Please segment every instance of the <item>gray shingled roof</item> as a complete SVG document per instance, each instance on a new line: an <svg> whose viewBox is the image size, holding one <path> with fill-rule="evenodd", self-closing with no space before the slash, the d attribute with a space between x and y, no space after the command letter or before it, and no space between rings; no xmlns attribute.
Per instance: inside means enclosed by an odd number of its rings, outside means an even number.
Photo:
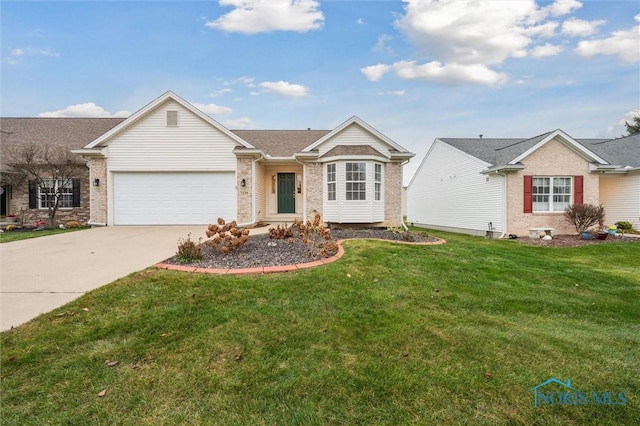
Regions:
<svg viewBox="0 0 640 426"><path fill-rule="evenodd" d="M369 155L381 157L386 158L384 155L372 147L368 145L338 145L333 148L324 154L322 157L330 157L344 155Z"/></svg>
<svg viewBox="0 0 640 426"><path fill-rule="evenodd" d="M104 133L122 122L125 118L11 118L1 117L0 122L0 145L3 161L6 155L7 150L19 144L44 144L55 147L59 147L70 150L75 149L80 149Z"/></svg>
<svg viewBox="0 0 640 426"><path fill-rule="evenodd" d="M440 140L460 150L495 166L501 166L507 164L554 132L548 132L532 138L525 139L521 138L498 139L484 138L440 138ZM612 165L636 167L640 167L640 134L627 137L609 140L605 139L576 139L576 141Z"/></svg>
<svg viewBox="0 0 640 426"><path fill-rule="evenodd" d="M640 133L630 136L608 140L592 140L587 144L580 140L579 142L608 162L614 165L627 166L635 168L640 167Z"/></svg>
<svg viewBox="0 0 640 426"><path fill-rule="evenodd" d="M331 130L232 130L232 132L263 152L272 157L291 157L295 154L313 143L329 133Z"/></svg>

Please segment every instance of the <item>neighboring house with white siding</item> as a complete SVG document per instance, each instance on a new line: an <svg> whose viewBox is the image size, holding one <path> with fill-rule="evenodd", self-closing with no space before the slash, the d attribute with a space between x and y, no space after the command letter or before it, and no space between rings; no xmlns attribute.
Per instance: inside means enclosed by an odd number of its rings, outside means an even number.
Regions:
<svg viewBox="0 0 640 426"><path fill-rule="evenodd" d="M622 221L631 221L636 229L640 229L640 134L614 139L574 139L560 129L527 139L454 139L444 138L435 140L412 179L407 189L407 221L419 226L485 236L489 230L494 237L510 234L527 235L531 228L554 228L556 234L570 234L576 231L564 220L563 213L567 205L586 203L604 205L607 225Z"/></svg>
<svg viewBox="0 0 640 426"><path fill-rule="evenodd" d="M218 217L244 224L266 221L312 220L318 212L325 222L350 224L355 223L376 226L399 225L402 220L401 201L403 165L414 155L358 118L352 117L333 130L229 130L172 92L167 92L82 148L72 151L88 160L90 175L91 223L96 225L195 224L214 223Z"/></svg>

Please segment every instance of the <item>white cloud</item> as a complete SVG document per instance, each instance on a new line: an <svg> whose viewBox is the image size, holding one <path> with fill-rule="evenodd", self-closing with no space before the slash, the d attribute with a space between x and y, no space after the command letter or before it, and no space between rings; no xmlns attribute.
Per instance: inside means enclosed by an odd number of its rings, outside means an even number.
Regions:
<svg viewBox="0 0 640 426"><path fill-rule="evenodd" d="M388 54L393 55L393 49L386 44L390 41L393 40L393 36L385 34L380 34L382 35L379 35L376 43L373 48L373 51L378 52L383 52Z"/></svg>
<svg viewBox="0 0 640 426"><path fill-rule="evenodd" d="M572 37L584 37L592 35L597 31L598 27L606 23L606 20L601 20L587 21L575 18L571 18L562 23L562 34Z"/></svg>
<svg viewBox="0 0 640 426"><path fill-rule="evenodd" d="M194 106L206 114L211 115L215 115L228 114L233 112L232 108L218 105L212 103L208 104L197 103L193 103Z"/></svg>
<svg viewBox="0 0 640 426"><path fill-rule="evenodd" d="M263 82L258 85L262 87L264 92L269 93L273 93L289 97L302 97L308 95L308 88L298 84L293 84L283 81L279 81L275 82Z"/></svg>
<svg viewBox="0 0 640 426"><path fill-rule="evenodd" d="M405 95L405 90L397 90L395 91L390 91L380 92L377 94L382 95L401 96L403 96Z"/></svg>
<svg viewBox="0 0 640 426"><path fill-rule="evenodd" d="M44 56L49 57L53 57L55 58L60 57L60 54L47 49L23 48L12 48L8 56L5 61L10 65L16 65L20 63L24 57L29 57Z"/></svg>
<svg viewBox="0 0 640 426"><path fill-rule="evenodd" d="M357 24L360 25L365 25L366 23L362 18L358 18L356 21Z"/></svg>
<svg viewBox="0 0 640 426"><path fill-rule="evenodd" d="M225 95L227 93L231 93L233 90L230 88L224 88L210 93L208 96L209 97L213 98Z"/></svg>
<svg viewBox="0 0 640 426"><path fill-rule="evenodd" d="M224 126L230 129L251 129L255 128L255 124L250 118L246 117L239 117L241 118L226 120L221 122Z"/></svg>
<svg viewBox="0 0 640 426"><path fill-rule="evenodd" d="M507 77L505 74L496 72L481 64L461 64L453 63L445 64L435 61L419 65L414 61L400 61L393 64L393 69L395 70L398 77L408 80L421 79L446 83L475 83L491 85L499 85L507 81Z"/></svg>
<svg viewBox="0 0 640 426"><path fill-rule="evenodd" d="M640 46L640 24L631 29L612 32L610 37L601 39L580 41L575 51L579 56L590 57L596 55L618 55L623 62L632 63L640 61L640 49L637 47ZM635 21L640 23L640 13L634 17Z"/></svg>
<svg viewBox="0 0 640 426"><path fill-rule="evenodd" d="M92 102L79 104L69 106L64 109L40 113L38 117L77 117L100 118L119 117L126 118L132 114L128 111L124 110L116 112L112 114L101 107Z"/></svg>
<svg viewBox="0 0 640 426"><path fill-rule="evenodd" d="M548 11L554 16L560 16L568 14L582 7L582 2L575 0L556 0L553 4L543 9L543 10Z"/></svg>
<svg viewBox="0 0 640 426"><path fill-rule="evenodd" d="M531 56L535 58L551 56L555 56L559 54L563 51L563 46L557 45L552 45L546 42L546 44L539 46L534 47L531 51Z"/></svg>
<svg viewBox="0 0 640 426"><path fill-rule="evenodd" d="M375 65L369 66L359 69L365 75L368 80L373 81L377 81L381 79L383 75L390 71L392 67L390 65L382 64Z"/></svg>
<svg viewBox="0 0 640 426"><path fill-rule="evenodd" d="M409 79L421 79L451 83L470 83L498 85L507 81L507 75L494 69L510 58L539 57L557 55L564 49L560 46L539 43L540 39L554 37L559 24L550 18L568 14L583 6L578 0L558 0L542 8L535 0L502 1L494 0L405 0L404 13L398 17L395 24L417 50L418 55L430 59L425 64L419 64L413 60L400 61L390 65L380 64L360 69L370 81L377 81L392 68L398 77ZM386 40L380 39L377 46L381 50Z"/></svg>
<svg viewBox="0 0 640 426"><path fill-rule="evenodd" d="M608 126L606 132L601 132L599 136L606 137L617 137L623 135L627 135L627 130L625 124L626 121L630 124L634 123L633 117L640 116L640 109L637 109L628 111L617 123Z"/></svg>
<svg viewBox="0 0 640 426"><path fill-rule="evenodd" d="M319 9L319 3L315 0L219 0L219 5L235 7L232 11L220 17L216 20L204 24L208 27L228 32L237 32L245 34L253 34L274 31L286 31L305 32L321 28L324 21L324 15Z"/></svg>

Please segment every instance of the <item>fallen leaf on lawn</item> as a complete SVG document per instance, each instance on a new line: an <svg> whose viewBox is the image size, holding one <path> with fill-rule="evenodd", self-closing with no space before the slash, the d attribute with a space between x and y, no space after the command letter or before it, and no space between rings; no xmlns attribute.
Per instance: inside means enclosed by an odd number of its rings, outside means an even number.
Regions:
<svg viewBox="0 0 640 426"><path fill-rule="evenodd" d="M349 278L351 278L351 274L347 273L346 276Z"/></svg>
<svg viewBox="0 0 640 426"><path fill-rule="evenodd" d="M89 308L86 308L86 307L82 309L83 311L88 312L89 310Z"/></svg>
<svg viewBox="0 0 640 426"><path fill-rule="evenodd" d="M107 362L107 364L109 367L113 367L117 365L120 362L116 361L111 361Z"/></svg>
<svg viewBox="0 0 640 426"><path fill-rule="evenodd" d="M484 374L484 375L486 379L490 379L492 376L493 375L489 372L487 370Z"/></svg>
<svg viewBox="0 0 640 426"><path fill-rule="evenodd" d="M235 361L240 361L242 357L242 355L243 354L239 353L235 355L234 358Z"/></svg>
<svg viewBox="0 0 640 426"><path fill-rule="evenodd" d="M102 397L106 395L106 389L104 389L98 393L98 397Z"/></svg>

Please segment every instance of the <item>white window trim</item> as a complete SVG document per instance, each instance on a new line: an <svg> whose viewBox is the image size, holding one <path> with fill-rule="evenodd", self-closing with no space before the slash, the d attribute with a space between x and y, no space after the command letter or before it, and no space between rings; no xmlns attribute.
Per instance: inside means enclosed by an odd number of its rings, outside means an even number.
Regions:
<svg viewBox="0 0 640 426"><path fill-rule="evenodd" d="M565 193L559 194L555 194L553 190L554 188L554 179L569 179L569 205L571 204L574 197L574 184L572 176L533 176L533 188L537 187L535 184L535 179L541 179L539 178L549 179L549 189L548 200L547 202L549 207L548 210L536 210L535 208L536 204L535 197L540 194L532 193L532 213L563 213L565 209L561 210L553 210L554 203L553 199L554 195L568 195Z"/></svg>
<svg viewBox="0 0 640 426"><path fill-rule="evenodd" d="M370 162L364 161L345 161L345 201L350 202L358 202L367 201L367 182L369 166L368 168L367 165ZM364 165L364 180L347 180L347 173L349 173L346 167L350 164L355 164ZM348 191L348 183L357 184L361 188L356 191ZM349 193L354 194L359 194L359 198L364 192L364 198L351 199L347 198ZM363 173L359 169L356 173ZM362 190L362 184L364 184L364 188ZM355 173L352 170L351 173ZM358 165L358 169L360 168Z"/></svg>
<svg viewBox="0 0 640 426"><path fill-rule="evenodd" d="M378 202L383 200L383 167L381 163L375 162L373 167L374 193L374 201L378 201ZM378 167L380 171L379 176L379 180L377 171Z"/></svg>
<svg viewBox="0 0 640 426"><path fill-rule="evenodd" d="M60 186L64 186L65 179L43 179L43 183L37 186L37 205L39 210L48 210L49 207L43 201L43 196L49 198L46 196L54 197ZM59 205L58 209L62 210L69 209L73 209L73 181L70 179L66 179L67 183L67 190L71 192L64 192L60 194ZM53 182L52 188L52 192L43 192L44 182ZM69 206L63 205L63 200L65 195L69 197Z"/></svg>
<svg viewBox="0 0 640 426"><path fill-rule="evenodd" d="M326 165L326 186L327 192L326 201L333 202L337 201L337 163L331 163ZM333 199L330 198L331 191L329 189L329 185L333 184ZM333 180L329 180L330 173L328 168L332 166L333 170L331 173L333 176Z"/></svg>
<svg viewBox="0 0 640 426"><path fill-rule="evenodd" d="M166 113L166 126L169 127L179 127L179 111L177 110L167 110ZM172 123L170 119L170 115L172 115L175 114L175 123Z"/></svg>

